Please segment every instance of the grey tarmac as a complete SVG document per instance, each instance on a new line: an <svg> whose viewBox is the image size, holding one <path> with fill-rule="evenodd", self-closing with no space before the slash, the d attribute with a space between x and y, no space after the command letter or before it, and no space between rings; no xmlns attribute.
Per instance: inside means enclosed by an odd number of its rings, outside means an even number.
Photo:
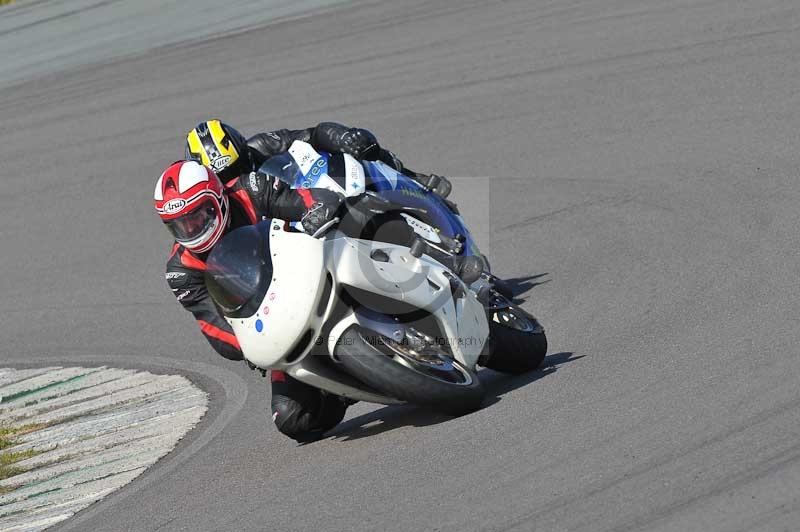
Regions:
<svg viewBox="0 0 800 532"><path fill-rule="evenodd" d="M800 5L791 0L697 1L616 0L372 1L341 4L279 22L257 21L230 34L223 31L56 72L54 67L4 86L0 100L0 273L0 359L3 367L104 366L186 375L210 393L210 412L175 450L123 489L58 526L56 530L324 530L795 531L800 520L800 326L800 232L800 62ZM268 383L257 374L214 354L162 279L170 241L151 208L152 183L167 165L182 155L183 133L208 116L222 117L247 133L335 120L368 128L412 167L454 176L454 198L490 253L494 270L526 289L524 306L542 320L551 342L546 370L520 378L481 372L492 394L483 410L454 420L409 407L353 406L344 423L323 441L301 447L279 435L268 422ZM43 39L50 25L42 23L25 30ZM186 19L202 26L203 12L186 12Z"/></svg>

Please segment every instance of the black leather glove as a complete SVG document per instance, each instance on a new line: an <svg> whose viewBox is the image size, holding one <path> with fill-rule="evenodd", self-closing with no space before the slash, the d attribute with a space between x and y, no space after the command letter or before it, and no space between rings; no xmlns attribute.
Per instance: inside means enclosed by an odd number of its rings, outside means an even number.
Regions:
<svg viewBox="0 0 800 532"><path fill-rule="evenodd" d="M364 160L379 160L382 151L375 136L370 131L359 128L349 128L341 135L340 140L341 149L344 153L348 153L357 159Z"/></svg>
<svg viewBox="0 0 800 532"><path fill-rule="evenodd" d="M316 238L320 237L324 234L339 221L338 213L343 203L342 198L334 192L324 189L316 189L312 191L312 196L315 201L309 208L301 220L302 225L305 232Z"/></svg>

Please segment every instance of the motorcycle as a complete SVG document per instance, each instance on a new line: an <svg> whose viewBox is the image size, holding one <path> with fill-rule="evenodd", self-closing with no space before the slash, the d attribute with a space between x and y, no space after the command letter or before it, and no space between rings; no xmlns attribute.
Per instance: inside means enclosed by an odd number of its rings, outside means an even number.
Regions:
<svg viewBox="0 0 800 532"><path fill-rule="evenodd" d="M455 207L382 162L360 162L346 154L317 153L309 144L296 141L287 153L269 159L260 169L297 188L328 188L346 196L346 212L335 226L318 239L277 218L233 230L217 244L207 259L206 286L232 328L248 363L261 370L278 369L307 384L349 399L385 404L408 403L424 405L456 416L479 408L485 393L477 374L477 365L515 374L539 367L547 349L546 335L538 320L494 290L487 264Z"/></svg>

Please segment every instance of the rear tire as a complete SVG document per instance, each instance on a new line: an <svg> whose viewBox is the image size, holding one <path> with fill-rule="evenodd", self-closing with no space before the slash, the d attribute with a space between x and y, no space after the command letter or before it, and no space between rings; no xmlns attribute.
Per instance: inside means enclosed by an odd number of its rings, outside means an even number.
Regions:
<svg viewBox="0 0 800 532"><path fill-rule="evenodd" d="M484 366L500 372L517 374L532 371L540 367L547 351L547 340L544 330L535 318L517 307L510 307L493 311L487 316L489 322L490 336L492 342L493 352ZM503 317L503 312L512 314L513 318Z"/></svg>
<svg viewBox="0 0 800 532"><path fill-rule="evenodd" d="M440 353L446 361L445 367L453 368L450 372L440 371L441 378L409 367L407 359L399 354L403 345L359 326L352 326L344 334L336 349L336 356L347 371L368 385L387 395L414 404L423 405L450 415L462 415L478 409L482 404L485 392L475 372L447 356L445 352L437 348L430 348Z"/></svg>

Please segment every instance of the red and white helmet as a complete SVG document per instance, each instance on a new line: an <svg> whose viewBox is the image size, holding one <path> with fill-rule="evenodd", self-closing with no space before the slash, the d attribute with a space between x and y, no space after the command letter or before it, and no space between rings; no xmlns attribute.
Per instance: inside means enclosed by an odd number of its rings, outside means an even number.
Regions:
<svg viewBox="0 0 800 532"><path fill-rule="evenodd" d="M195 253L202 253L211 249L224 232L229 213L229 202L222 183L212 170L192 160L173 162L158 179L155 188L154 197L155 209L178 243Z"/></svg>

